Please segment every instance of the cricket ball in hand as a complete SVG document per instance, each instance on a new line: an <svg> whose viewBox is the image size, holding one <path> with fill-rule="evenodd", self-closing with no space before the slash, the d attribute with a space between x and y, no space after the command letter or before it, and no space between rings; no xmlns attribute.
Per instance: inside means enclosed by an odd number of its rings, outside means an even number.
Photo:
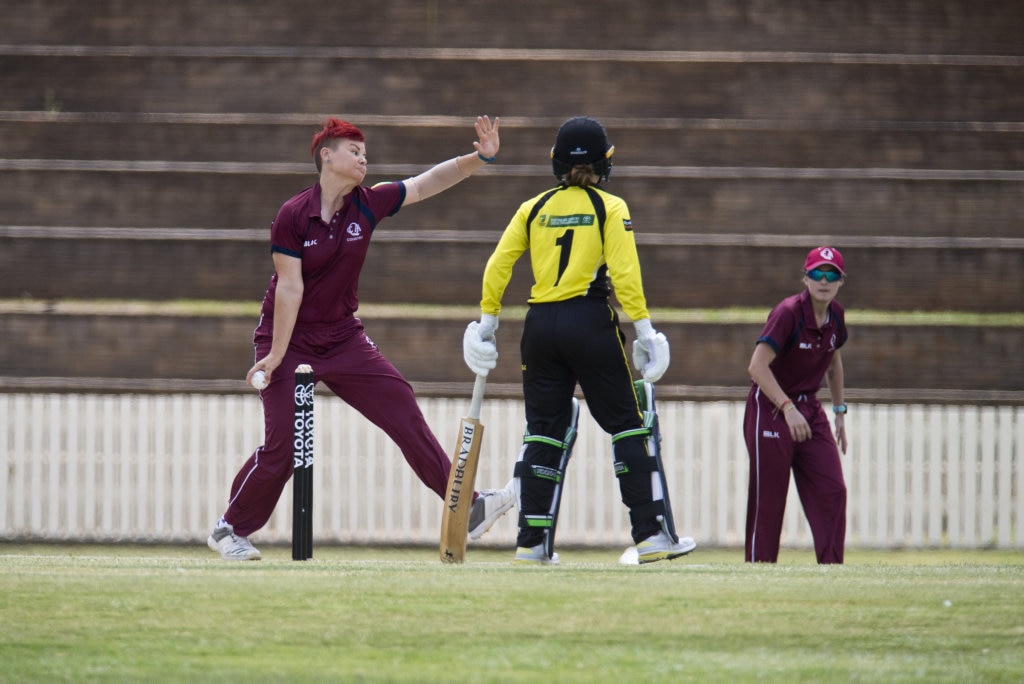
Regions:
<svg viewBox="0 0 1024 684"><path fill-rule="evenodd" d="M264 371L260 370L254 373L252 377L251 383L253 387L259 390L266 388L267 384L266 376Z"/></svg>

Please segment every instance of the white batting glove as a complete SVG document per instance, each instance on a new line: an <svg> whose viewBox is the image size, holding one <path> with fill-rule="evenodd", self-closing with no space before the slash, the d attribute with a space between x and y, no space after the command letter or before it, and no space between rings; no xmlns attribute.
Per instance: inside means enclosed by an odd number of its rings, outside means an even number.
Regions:
<svg viewBox="0 0 1024 684"><path fill-rule="evenodd" d="M487 376L490 370L496 367L498 356L495 332L498 326L498 320L496 316L483 314L479 322L475 321L469 323L465 332L463 342L464 359L468 367L477 375Z"/></svg>
<svg viewBox="0 0 1024 684"><path fill-rule="evenodd" d="M657 332L653 329L650 319L642 319L634 322L637 337L633 344L633 359L635 368L642 372L644 381L655 383L663 376L667 369L670 361L669 343L663 333Z"/></svg>

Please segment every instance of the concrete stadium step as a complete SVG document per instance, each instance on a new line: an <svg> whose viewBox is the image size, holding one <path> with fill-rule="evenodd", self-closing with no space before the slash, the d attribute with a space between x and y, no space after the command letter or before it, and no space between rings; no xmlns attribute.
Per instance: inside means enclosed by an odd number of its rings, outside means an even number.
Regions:
<svg viewBox="0 0 1024 684"><path fill-rule="evenodd" d="M666 233L671 232L812 234L971 237L1019 237L1024 220L1023 171L971 172L819 169L659 167L617 167L607 189L627 199L637 231ZM315 173L305 171L306 163L273 167L258 164L134 162L60 162L0 160L0 226L25 225L26 217L39 226L166 227L249 229L269 226L282 202L316 181ZM388 230L441 229L503 229L521 202L555 185L548 165L502 166L485 169L461 185L388 219ZM366 183L407 178L426 169L422 165L377 165ZM60 171L60 192L42 192Z"/></svg>
<svg viewBox="0 0 1024 684"><path fill-rule="evenodd" d="M513 3L481 3L458 0L381 0L359 7L358 30L345 32L345 41L355 45L423 47L513 47L539 49L584 45L593 49L650 50L815 50L831 52L891 52L972 54L1017 54L1024 11L1017 0L935 0L907 5L886 0L770 0L753 4L742 0L695 0L683 3L624 3L618 0L549 3L545 0L519 0ZM207 0L179 0L167 3L126 4L120 0L37 0L5 6L6 41L18 44L46 43L58 45L112 44L181 45L183 40L196 45L336 45L339 27L352 22L351 7L345 4L283 4L269 0L220 0L213 12Z"/></svg>
<svg viewBox="0 0 1024 684"><path fill-rule="evenodd" d="M1021 166L1021 152L1024 148L1024 122L924 122L895 120L875 122L749 119L706 119L614 117L603 120L615 149L616 172L636 166L762 167L840 169L1018 170ZM0 111L0 157L13 160L49 160L290 163L312 166L307 147L323 116L300 114L235 114ZM431 165L466 149L472 128L472 117L361 115L353 121L366 135L371 168L379 163ZM502 117L502 147L497 168L512 164L545 165L561 117Z"/></svg>
<svg viewBox="0 0 1024 684"><path fill-rule="evenodd" d="M253 361L251 338L256 315L187 315L76 313L45 305L6 311L0 318L0 334L6 342L0 348L0 377L56 377L218 380L241 380ZM995 326L948 326L901 324L851 324L851 338L843 353L847 387L853 390L871 388L929 389L955 391L1019 392L1024 385L1024 370L1017 357L1024 341L1024 328ZM428 383L466 382L468 374L462 359L461 340L471 312L424 317L369 307L363 317L368 334L410 381ZM655 325L672 343L672 363L662 383L668 385L745 387L748 382L746 370L752 346L764 322L675 322L666 318ZM521 316L503 316L499 333L499 364L488 379L495 383L518 383L521 378L517 352L522 323ZM632 340L630 324L623 326Z"/></svg>
<svg viewBox="0 0 1024 684"><path fill-rule="evenodd" d="M900 58L886 56L849 60L829 54L799 56L642 55L633 60L616 59L614 54L595 53L593 60L571 60L569 54L543 59L529 52L509 58L489 53L452 59L442 52L412 55L401 50L391 53L351 48L229 51L226 56L200 48L170 50L138 45L125 47L1 49L5 67L0 73L0 110L30 110L156 112L329 112L338 109L338 92L359 105L349 113L408 114L448 113L466 116L483 113L541 117L573 103L572 109L608 116L763 118L870 121L896 118L929 121L1019 121L1024 119L1024 57ZM488 88L473 90L459 85L485 82Z"/></svg>
<svg viewBox="0 0 1024 684"><path fill-rule="evenodd" d="M858 239L838 234L720 236L638 234L638 246L649 304L652 308L705 308L769 306L800 288L800 266L808 249L819 244L833 244L843 251L850 277L839 300L852 309L1001 312L1020 311L1024 280L1024 239L914 239L879 236ZM27 229L16 233L0 228L0 298L75 299L188 299L255 302L261 300L273 269L266 235L259 231L151 231L153 238L134 239L138 232ZM474 305L479 302L482 272L500 234L492 231L380 231L370 249L360 282L360 300L368 304L403 303ZM531 282L527 257L517 264L504 300L508 306L526 302Z"/></svg>
<svg viewBox="0 0 1024 684"><path fill-rule="evenodd" d="M1016 0L937 0L909 5L882 0L700 0L684 3L561 2L469 3L458 0L381 0L359 9L359 31L338 32L351 18L351 7L238 0L127 4L120 0L34 0L5 7L0 78L0 298L223 298L255 305L270 277L267 230L280 202L314 181L308 139L325 113L351 119L368 133L372 181L406 178L470 146L473 114L503 115L501 161L458 189L395 216L377 238L360 287L369 333L417 386L452 387L466 379L458 345L466 320L474 315L484 260L518 203L552 184L547 157L555 128L566 116L589 112L604 120L618 149L610 190L630 201L651 307L769 306L800 287L796 265L812 244L833 243L843 248L852 274L839 299L851 309L1019 312L1024 283L1024 208L1020 202L1024 151L1024 5ZM0 388L93 381L109 387L205 387L209 392L238 381L250 363L253 315L193 315L71 310L53 301L0 314ZM938 401L1014 395L1022 403L1021 328L996 325L953 325L856 324L846 355L849 395ZM693 396L742 398L750 349L761 323L655 322L673 342L673 364L664 382ZM516 394L518 321L510 315L502 321L503 358L491 384ZM464 303L471 314L441 318L373 310L373 303ZM522 304L529 281L521 263L505 303Z"/></svg>

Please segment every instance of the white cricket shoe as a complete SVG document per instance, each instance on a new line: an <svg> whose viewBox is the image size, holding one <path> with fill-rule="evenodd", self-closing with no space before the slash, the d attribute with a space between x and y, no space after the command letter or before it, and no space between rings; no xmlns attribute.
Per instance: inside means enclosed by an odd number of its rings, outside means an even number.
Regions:
<svg viewBox="0 0 1024 684"><path fill-rule="evenodd" d="M514 481L510 481L503 489L480 490L478 498L474 501L470 512L468 537L472 540L477 540L483 536L503 514L512 508L516 500L514 489Z"/></svg>
<svg viewBox="0 0 1024 684"><path fill-rule="evenodd" d="M517 547L515 557L513 563L525 565L559 565L559 555L555 551L550 558L546 555L543 543L531 548L521 547Z"/></svg>
<svg viewBox="0 0 1024 684"><path fill-rule="evenodd" d="M689 537L680 537L678 542L673 543L671 539L664 531L660 531L636 545L637 559L638 565L663 560L671 560L691 553L696 547L695 541Z"/></svg>
<svg viewBox="0 0 1024 684"><path fill-rule="evenodd" d="M225 523L213 530L207 541L209 548L219 553L224 560L237 561L261 560L261 553L249 542L248 538L234 534L233 527L229 524Z"/></svg>

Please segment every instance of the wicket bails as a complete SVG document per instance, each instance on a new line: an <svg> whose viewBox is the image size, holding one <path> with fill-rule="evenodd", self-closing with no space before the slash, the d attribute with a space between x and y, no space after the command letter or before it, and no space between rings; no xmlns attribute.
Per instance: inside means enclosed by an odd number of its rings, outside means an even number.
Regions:
<svg viewBox="0 0 1024 684"><path fill-rule="evenodd" d="M295 369L293 461L294 465L293 480L293 523L292 556L293 560L306 560L312 558L312 533L314 438L314 377L312 367L304 363Z"/></svg>

